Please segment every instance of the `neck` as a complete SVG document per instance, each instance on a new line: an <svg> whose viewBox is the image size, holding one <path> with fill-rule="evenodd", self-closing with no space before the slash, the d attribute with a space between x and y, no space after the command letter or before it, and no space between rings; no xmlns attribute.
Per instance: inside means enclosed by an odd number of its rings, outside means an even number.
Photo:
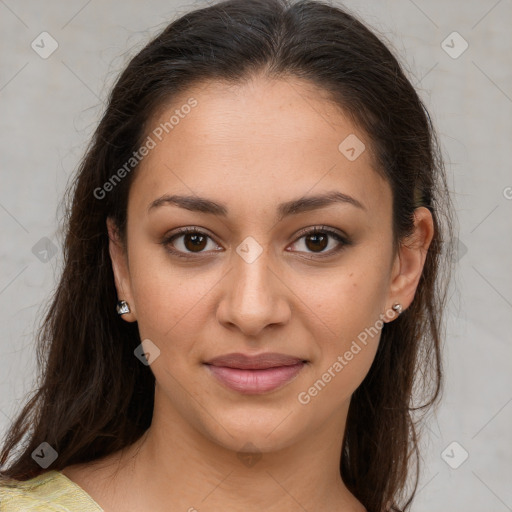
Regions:
<svg viewBox="0 0 512 512"><path fill-rule="evenodd" d="M340 476L340 456L348 404L340 411L334 412L322 428L275 450L260 452L252 442L242 443L243 450L236 452L221 445L201 432L192 428L180 415L174 414L163 406L157 406L159 395L155 394L155 410L151 426L138 441L126 449L117 461L119 479L123 484L108 485L112 502L126 502L136 510L164 511L171 503L173 509L191 512L212 510L284 512L322 510L350 512L362 512L364 508L347 489ZM279 436L278 426L267 438ZM290 416L285 422L294 420Z"/></svg>
<svg viewBox="0 0 512 512"><path fill-rule="evenodd" d="M240 451L236 452L223 446L194 429L178 415L166 410L164 415L157 412L164 410L155 405L155 412L151 426L141 438L126 452L125 461L122 465L130 475L130 490L143 486L145 497L138 491L137 495L141 500L140 509L160 511L161 504L172 504L176 510L185 510L191 512L205 510L227 510L281 512L301 510L322 510L359 511L364 510L344 485L340 475L340 462L341 446L348 405L341 411L336 411L319 431L309 432L307 436L275 451L261 451L249 439Z"/></svg>

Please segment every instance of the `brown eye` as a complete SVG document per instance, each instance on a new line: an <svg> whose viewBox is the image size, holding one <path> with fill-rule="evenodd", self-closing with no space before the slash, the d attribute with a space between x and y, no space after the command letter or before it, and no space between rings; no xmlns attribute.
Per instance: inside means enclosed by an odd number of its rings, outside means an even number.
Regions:
<svg viewBox="0 0 512 512"><path fill-rule="evenodd" d="M306 236L306 244L307 248L313 251L323 251L328 244L328 237L324 234L318 234L314 233L316 234L311 234Z"/></svg>
<svg viewBox="0 0 512 512"><path fill-rule="evenodd" d="M207 237L200 234L186 234L181 236L184 236L183 243L186 249L192 252L198 252L204 249L206 245L206 241Z"/></svg>
<svg viewBox="0 0 512 512"><path fill-rule="evenodd" d="M296 245L304 244L306 251L295 249L299 252L304 252L309 255L313 254L318 255L318 257L333 255L345 248L345 246L351 245L350 239L331 229L322 227L316 227L307 231L303 232L302 236L293 244ZM329 250L325 250L329 245L334 246ZM330 244L330 240L335 240L336 243Z"/></svg>
<svg viewBox="0 0 512 512"><path fill-rule="evenodd" d="M165 238L161 243L169 253L184 258L191 257L195 254L199 255L207 249L209 240L213 242L210 236L196 228L185 228L174 234ZM212 250L216 250L217 245L213 244Z"/></svg>

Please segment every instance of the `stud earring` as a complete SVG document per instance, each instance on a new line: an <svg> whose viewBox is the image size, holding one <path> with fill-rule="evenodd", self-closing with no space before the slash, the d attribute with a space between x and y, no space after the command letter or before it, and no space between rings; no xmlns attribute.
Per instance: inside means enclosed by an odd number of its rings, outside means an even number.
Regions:
<svg viewBox="0 0 512 512"><path fill-rule="evenodd" d="M393 305L392 308L398 315L400 315L402 311L402 305L398 303L397 303Z"/></svg>
<svg viewBox="0 0 512 512"><path fill-rule="evenodd" d="M120 315L120 316L131 312L129 305L126 301L122 300L118 302L116 308L118 315Z"/></svg>

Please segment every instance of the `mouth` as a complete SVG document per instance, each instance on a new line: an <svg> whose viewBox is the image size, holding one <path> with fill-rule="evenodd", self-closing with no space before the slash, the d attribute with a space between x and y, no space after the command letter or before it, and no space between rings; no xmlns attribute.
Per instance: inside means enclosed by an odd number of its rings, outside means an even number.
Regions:
<svg viewBox="0 0 512 512"><path fill-rule="evenodd" d="M219 382L228 388L243 394L259 394L271 392L283 386L295 378L309 361L300 358L283 354L269 353L252 356L239 353L234 353L217 357L204 363L212 376L216 378Z"/></svg>

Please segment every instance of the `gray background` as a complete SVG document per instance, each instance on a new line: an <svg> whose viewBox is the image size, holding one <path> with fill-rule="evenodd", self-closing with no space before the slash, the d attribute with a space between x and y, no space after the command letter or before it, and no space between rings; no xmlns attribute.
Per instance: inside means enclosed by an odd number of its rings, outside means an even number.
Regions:
<svg viewBox="0 0 512 512"><path fill-rule="evenodd" d="M429 424L423 444L423 470L413 511L512 511L512 378L511 374L512 280L510 257L512 246L512 176L509 153L512 131L512 34L509 29L512 12L511 0L454 1L398 0L364 2L353 0L344 3L375 29L395 48L430 110L439 131L447 162L448 177L459 219L459 260L452 288L445 350L446 386L442 405ZM0 434L32 388L36 361L33 336L44 302L48 300L58 278L61 261L58 207L67 181L74 171L102 111L102 104L115 78L130 57L173 18L204 2L99 0L47 1L0 0L0 187L0 222L2 241L0 248L0 320L2 325L0 371ZM42 59L30 46L42 31L48 31L60 46L48 59ZM456 59L464 41L449 35L456 30L470 46ZM464 449L470 456L460 465Z"/></svg>

